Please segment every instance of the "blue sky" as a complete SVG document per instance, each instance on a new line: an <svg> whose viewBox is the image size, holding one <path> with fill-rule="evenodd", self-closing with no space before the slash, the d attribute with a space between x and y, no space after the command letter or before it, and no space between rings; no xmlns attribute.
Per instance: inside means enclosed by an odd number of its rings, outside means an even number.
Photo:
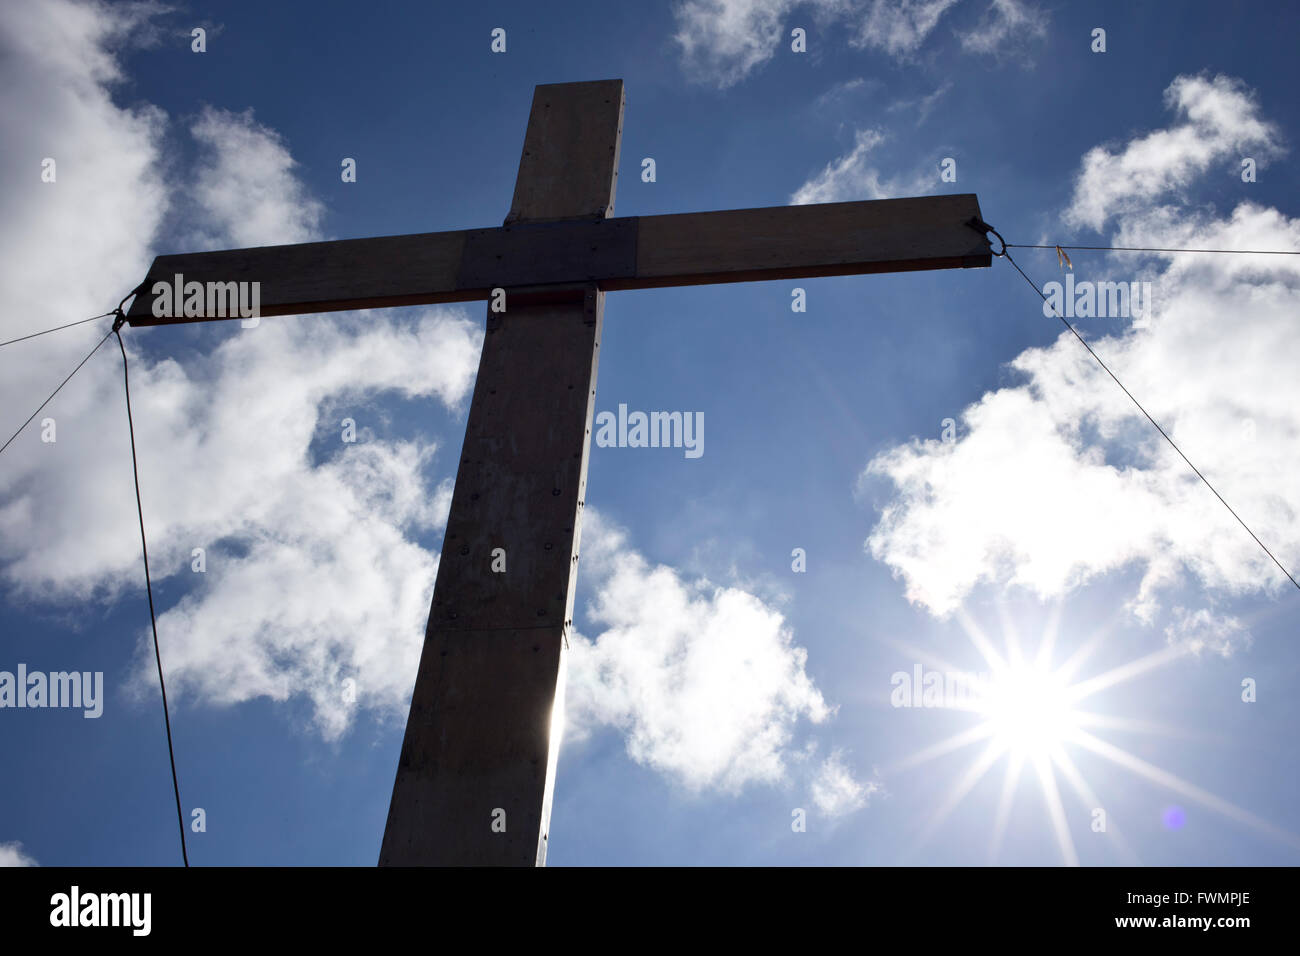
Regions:
<svg viewBox="0 0 1300 956"><path fill-rule="evenodd" d="M609 293L595 408L702 412L703 456L672 449L592 448L574 648L548 864L1294 864L1300 861L1294 589L1003 261L990 269ZM1042 4L1030 0L798 3L770 0L660 4L226 4L210 7L18 1L0 12L2 340L109 310L162 253L499 225L508 210L534 84L622 77L627 93L616 216L976 192L984 215L1010 242L1300 250L1293 174L1296 9ZM477 360L485 307L478 304L125 331L161 638L184 808L206 810L207 832L188 834L193 864L375 864ZM0 670L104 672L104 712L0 708L0 863L161 865L178 862L176 821L144 599L118 354L105 346L48 408L58 439L42 442L39 420L0 457ZM1148 315L1078 318L1077 327L1284 563L1300 566L1300 353L1293 331L1298 273L1290 257L1075 254L1075 281L1151 282ZM0 428L6 438L107 328L94 324L0 349ZM1006 659L982 710L891 705L897 674L987 672ZM1016 252L1037 283L1064 280L1054 251ZM1051 633L1050 667L1015 666L1014 646L1029 661ZM357 159L357 183L340 181L342 157ZM360 440L340 442L342 418L355 419ZM207 29L207 52L190 51L193 27ZM793 28L807 30L807 53L791 51ZM956 160L957 182L940 181L942 159ZM806 290L807 312L791 312L793 287ZM489 50L494 27L506 29L506 52ZM656 182L641 181L642 158L655 158Z"/></svg>

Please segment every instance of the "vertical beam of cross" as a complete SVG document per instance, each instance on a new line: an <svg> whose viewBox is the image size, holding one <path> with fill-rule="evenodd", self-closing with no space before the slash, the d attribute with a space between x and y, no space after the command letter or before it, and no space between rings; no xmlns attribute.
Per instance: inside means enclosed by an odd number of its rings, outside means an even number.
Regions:
<svg viewBox="0 0 1300 956"><path fill-rule="evenodd" d="M545 863L553 782L562 720L565 653L572 616L604 297L594 284L550 291L545 304L507 289L505 313L490 312L421 657L379 860L381 865L540 865ZM622 80L539 86L535 90L508 226L563 219L602 220L613 212L624 101Z"/></svg>

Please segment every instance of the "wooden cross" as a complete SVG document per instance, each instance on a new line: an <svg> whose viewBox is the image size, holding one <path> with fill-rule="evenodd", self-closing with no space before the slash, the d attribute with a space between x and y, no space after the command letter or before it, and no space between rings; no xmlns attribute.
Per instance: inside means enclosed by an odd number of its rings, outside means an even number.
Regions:
<svg viewBox="0 0 1300 956"><path fill-rule="evenodd" d="M990 266L992 253L982 231L968 227L981 214L974 194L612 218L625 98L621 79L536 86L510 213L502 227L156 257L127 317L133 326L168 324L218 316L156 317L152 307L154 282L260 282L261 316L492 299L493 289L505 289L505 312L491 306L422 651L379 860L381 865L540 865L545 862L558 737L550 733L553 712L562 708L565 655L572 618L605 291L852 274ZM493 572L493 551L505 549L507 572Z"/></svg>

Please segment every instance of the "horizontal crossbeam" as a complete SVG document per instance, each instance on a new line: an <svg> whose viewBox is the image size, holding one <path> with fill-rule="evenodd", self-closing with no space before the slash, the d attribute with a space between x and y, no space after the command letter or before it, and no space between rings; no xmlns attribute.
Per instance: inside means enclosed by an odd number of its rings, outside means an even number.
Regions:
<svg viewBox="0 0 1300 956"><path fill-rule="evenodd" d="M443 303L488 299L493 288L528 290L539 297L594 285L606 291L840 275L990 266L990 246L984 236L966 224L981 213L975 194L773 207L696 213L514 224L493 228L275 246L156 257L127 317L133 326L191 322L239 315L232 305L219 315L205 307L202 315L155 315L155 284L198 283L219 285L227 302L237 293L227 283L258 283L258 314L268 316ZM173 294L163 299L172 313L183 311Z"/></svg>

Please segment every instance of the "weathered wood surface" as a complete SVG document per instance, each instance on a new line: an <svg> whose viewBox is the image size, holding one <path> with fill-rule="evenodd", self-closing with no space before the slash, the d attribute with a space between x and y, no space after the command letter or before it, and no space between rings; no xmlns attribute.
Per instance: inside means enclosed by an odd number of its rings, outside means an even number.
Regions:
<svg viewBox="0 0 1300 956"><path fill-rule="evenodd" d="M567 630L571 625L605 294L592 287L573 302L521 306L509 303L506 313L490 313L416 682L379 861L381 865L542 865L545 861L559 732L552 732L553 715L562 710ZM608 163L566 162L566 157L617 156L623 106L622 82L537 88L511 214L522 229L533 217L612 210L615 187ZM504 550L506 571L493 572L493 550ZM504 833L492 829L496 819L504 821Z"/></svg>
<svg viewBox="0 0 1300 956"><path fill-rule="evenodd" d="M156 280L171 283L179 273L188 281L260 281L261 315L268 316L488 299L492 289L592 283L607 291L701 284L989 266L992 259L987 238L965 224L981 213L974 193L942 196L603 219L537 221L520 215L503 227L165 256L158 257L150 268L144 292L134 300L127 316L135 326L208 320L204 318L153 317L151 287ZM552 186L541 195L548 220L558 206L563 177L539 160L524 157ZM588 173L609 185L612 198L614 177L603 163ZM589 190L572 201L588 215L595 201Z"/></svg>

